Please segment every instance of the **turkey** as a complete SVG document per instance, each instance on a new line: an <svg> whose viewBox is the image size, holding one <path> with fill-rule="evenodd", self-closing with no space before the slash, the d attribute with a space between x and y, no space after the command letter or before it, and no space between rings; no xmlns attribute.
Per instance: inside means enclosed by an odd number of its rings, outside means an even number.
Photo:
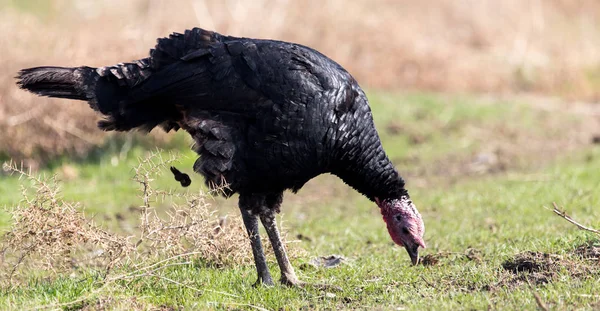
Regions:
<svg viewBox="0 0 600 311"><path fill-rule="evenodd" d="M288 258L275 221L275 215L279 212L285 189L296 193L309 180L323 173L333 174L378 205L392 241L406 249L413 264L418 264L418 247L425 247L423 222L405 187L405 183L385 153L375 128L367 98L353 77L337 63L309 47L287 42L227 36L197 28L159 39L147 58L102 68L80 67L69 68L48 66L24 69L19 72L17 85L38 95L85 101L105 118L98 122L98 128L107 131L151 130L158 126L166 131L183 129L191 135L195 143L192 148L199 155L193 170L202 175L210 188L219 188L225 197L239 194L239 207L250 241L258 276L257 284L273 285L259 236L258 219L264 226L281 271L281 283L292 286L301 285Z"/></svg>

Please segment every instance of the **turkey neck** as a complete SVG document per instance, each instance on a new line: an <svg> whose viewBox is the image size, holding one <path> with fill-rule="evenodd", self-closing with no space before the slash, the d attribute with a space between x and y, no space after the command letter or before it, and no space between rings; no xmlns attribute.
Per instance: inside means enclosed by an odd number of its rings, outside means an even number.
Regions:
<svg viewBox="0 0 600 311"><path fill-rule="evenodd" d="M373 201L377 198L382 200L387 199L396 199L408 195L405 189L405 183L385 153L381 144L380 140L369 113L368 118L363 124L363 127L357 126L356 119L352 120L357 130L352 133L347 135L342 134L338 136L346 138L338 141L338 146L342 146L334 154L334 158L331 172L339 177L346 183Z"/></svg>

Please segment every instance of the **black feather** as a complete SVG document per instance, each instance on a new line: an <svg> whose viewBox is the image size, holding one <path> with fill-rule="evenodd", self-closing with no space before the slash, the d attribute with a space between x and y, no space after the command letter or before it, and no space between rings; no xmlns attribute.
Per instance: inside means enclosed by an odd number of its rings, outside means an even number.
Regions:
<svg viewBox="0 0 600 311"><path fill-rule="evenodd" d="M45 67L39 67L24 69L19 72L17 78L17 85L22 88L36 94L44 96L82 100L87 100L89 99L85 89L85 76L93 75L90 70L83 68L75 68L53 67L47 66Z"/></svg>
<svg viewBox="0 0 600 311"><path fill-rule="evenodd" d="M173 174L176 181L180 182L183 187L187 187L191 184L191 180L188 174L183 173L173 166L171 166L170 169Z"/></svg>
<svg viewBox="0 0 600 311"><path fill-rule="evenodd" d="M322 173L333 173L372 200L399 197L406 194L403 181L384 152L375 128L366 96L352 76L339 65L319 52L301 45L278 41L231 37L197 28L159 39L149 58L102 68L79 67L75 68L41 67L22 70L18 76L19 87L40 95L86 101L106 118L97 124L101 129L123 131L137 129L148 131L158 125L167 131L180 128L188 131L195 141L194 149L200 156L193 169L204 176L209 186L223 188L223 195L242 194L268 194L276 199L286 189L297 191L310 179ZM189 185L189 176L172 167L171 171L183 186Z"/></svg>

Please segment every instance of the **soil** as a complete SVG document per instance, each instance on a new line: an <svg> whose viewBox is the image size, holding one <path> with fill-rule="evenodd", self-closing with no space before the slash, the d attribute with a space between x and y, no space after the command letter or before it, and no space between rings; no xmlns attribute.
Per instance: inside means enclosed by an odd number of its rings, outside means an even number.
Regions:
<svg viewBox="0 0 600 311"><path fill-rule="evenodd" d="M459 260L476 261L478 262L482 260L482 253L478 250L473 248L469 248L462 253L454 252L445 252L430 254L428 254L420 258L418 264L425 266L434 266L454 262Z"/></svg>
<svg viewBox="0 0 600 311"><path fill-rule="evenodd" d="M499 281L483 285L469 282L465 283L458 279L449 279L443 280L437 285L425 280L428 285L436 287L442 284L467 292L482 291L493 291L502 288L507 288L511 289L526 285L542 285L550 283L558 279L560 275L567 275L574 278L600 278L600 241L592 241L577 247L570 253L562 255L531 251L522 252L504 261L501 266ZM425 266L437 266L466 260L473 261L482 261L482 253L476 249L469 248L464 253L446 252L426 255L419 259L419 264Z"/></svg>
<svg viewBox="0 0 600 311"><path fill-rule="evenodd" d="M552 282L561 274L567 274L572 277L577 278L600 277L600 265L587 261L576 260L577 257L581 258L590 259L597 261L600 260L600 247L593 243L578 246L571 254L564 256L553 254L529 251L520 253L502 263L502 268L509 274L504 274L500 282L491 287L507 287L511 288L525 284L540 285Z"/></svg>

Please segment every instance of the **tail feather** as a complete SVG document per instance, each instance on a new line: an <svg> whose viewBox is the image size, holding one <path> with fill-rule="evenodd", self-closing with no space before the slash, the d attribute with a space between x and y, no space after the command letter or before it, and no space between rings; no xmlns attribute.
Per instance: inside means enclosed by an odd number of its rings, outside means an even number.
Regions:
<svg viewBox="0 0 600 311"><path fill-rule="evenodd" d="M79 67L70 68L49 66L24 69L19 72L16 78L19 87L39 95L52 97L87 101L90 107L104 115L105 119L98 122L98 128L107 131L128 131L135 128L145 131L149 131L160 124L165 131L179 128L178 124L174 121L179 115L174 106L166 104L159 98L151 96L139 97L131 96L131 90L143 83L151 75L148 58L132 63L120 64L103 68Z"/></svg>
<svg viewBox="0 0 600 311"><path fill-rule="evenodd" d="M87 102L92 109L101 113L105 117L97 125L102 129L108 131L128 131L134 129L148 131L157 126L161 126L165 131L178 130L180 125L178 122L183 118L182 113L176 103L186 97L180 94L178 98L173 98L175 91L184 92L209 79L210 75L202 74L207 69L197 64L171 66L183 60L188 60L208 53L207 48L216 43L228 38L217 33L195 28L182 34L175 33L166 38L159 39L157 45L150 53L150 57L127 63L122 63L101 68L81 67L68 68L47 66L24 69L17 74L17 83L21 88L42 96L79 100ZM151 76L159 77L152 80Z"/></svg>
<svg viewBox="0 0 600 311"><path fill-rule="evenodd" d="M94 70L88 67L73 68L57 67L35 67L21 70L16 78L18 79L17 83L21 88L42 96L82 100L91 100L90 96L85 91L84 81L87 80L85 76L92 78Z"/></svg>

